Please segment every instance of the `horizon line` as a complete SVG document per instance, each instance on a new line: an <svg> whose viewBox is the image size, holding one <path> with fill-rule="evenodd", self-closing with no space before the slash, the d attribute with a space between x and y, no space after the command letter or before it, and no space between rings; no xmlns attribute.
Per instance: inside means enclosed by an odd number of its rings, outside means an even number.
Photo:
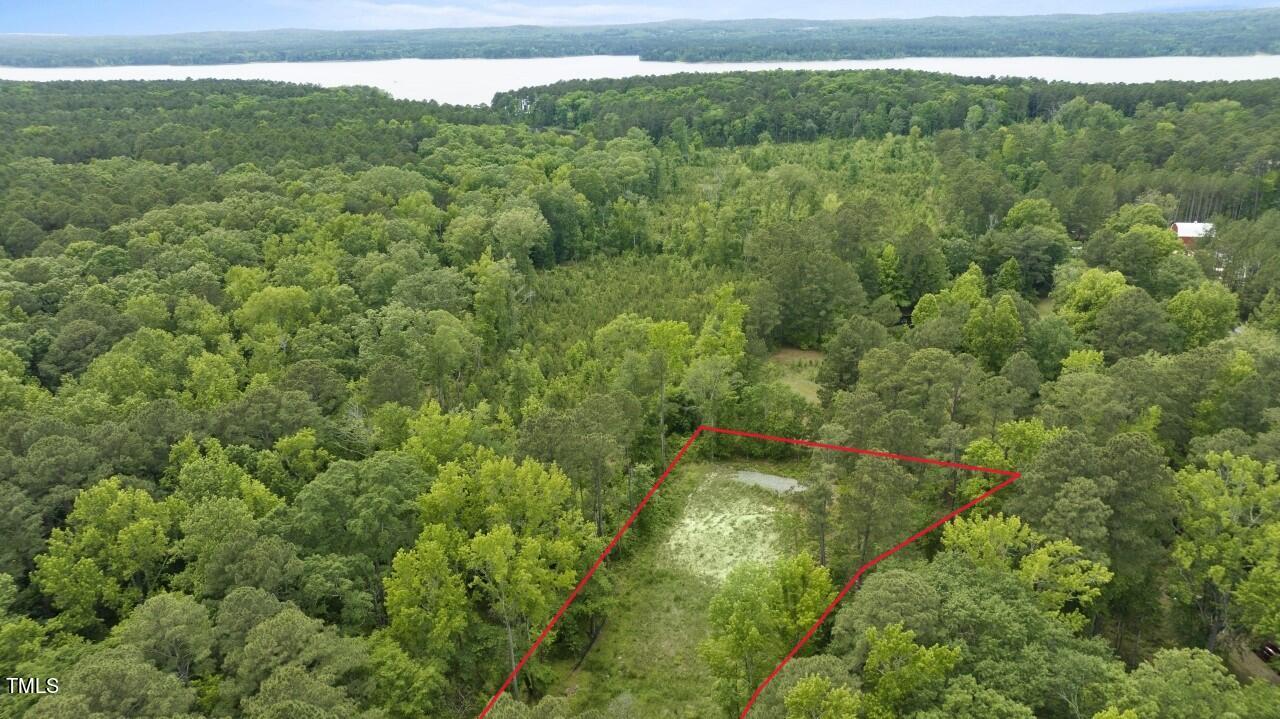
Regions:
<svg viewBox="0 0 1280 719"><path fill-rule="evenodd" d="M1225 5L1216 7L1172 7L1112 12L1064 12L1024 14L929 15L925 16L821 18L787 17L700 18L694 17L619 23L587 23L541 24L522 22L502 24L434 26L393 28L355 28L281 27L250 29L208 29L159 32L85 34L70 32L0 31L0 38L22 37L87 40L92 39L177 37L190 35L235 34L243 35L297 32L332 34L356 33L367 34L417 32L441 32L500 29L577 30L650 26L686 23L717 24L764 22L788 22L825 24L848 23L890 23L938 20L969 20L1087 18L1115 16L1141 16L1280 12L1280 5L1259 7Z"/></svg>

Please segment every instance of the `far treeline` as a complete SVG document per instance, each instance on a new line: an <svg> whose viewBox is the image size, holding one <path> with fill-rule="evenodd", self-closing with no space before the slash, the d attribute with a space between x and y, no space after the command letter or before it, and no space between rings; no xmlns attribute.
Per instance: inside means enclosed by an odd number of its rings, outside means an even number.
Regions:
<svg viewBox="0 0 1280 719"><path fill-rule="evenodd" d="M247 62L363 60L406 58L510 58L588 55L639 55L643 60L685 62L930 57L1054 56L1103 57L1182 55L1217 56L1280 52L1280 9L1207 12L900 19L829 21L791 20L681 21L613 26L466 28L381 31L278 30L247 32L215 32L144 36L55 37L24 35L0 36L0 65L40 67L151 64L191 65Z"/></svg>
<svg viewBox="0 0 1280 719"><path fill-rule="evenodd" d="M586 130L596 136L619 137L638 127L656 141L674 134L696 132L707 146L751 145L764 140L792 142L826 138L879 138L886 134L906 134L914 127L926 135L949 129L973 130L978 125L998 126L1055 118L1071 100L1106 104L1116 120L1153 108L1170 106L1181 109L1193 104L1229 99L1249 109L1270 110L1280 105L1280 80L1210 81L1162 81L1151 83L1074 83L1023 78L965 78L943 73L908 70L831 71L777 70L715 74L695 73L610 79L573 80L497 93L490 104L502 118L541 127ZM485 113L472 111L473 121Z"/></svg>

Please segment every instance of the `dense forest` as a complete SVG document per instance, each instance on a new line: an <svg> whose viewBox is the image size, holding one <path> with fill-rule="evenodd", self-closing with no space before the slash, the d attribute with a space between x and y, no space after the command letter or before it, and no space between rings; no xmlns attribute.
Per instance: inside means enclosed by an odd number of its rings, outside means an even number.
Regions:
<svg viewBox="0 0 1280 719"><path fill-rule="evenodd" d="M57 694L0 694L0 717L475 717L679 445L702 423L1021 471L1020 481L868 575L750 712L759 719L1280 717L1280 676L1253 653L1280 625L1280 82L1084 86L882 72L757 74L569 84L498 97L492 110L396 101L376 91L228 81L0 83L0 672L60 680ZM489 716L499 719L569 719L736 716L748 696L862 560L984 491L990 481L936 467L804 453L720 436L690 451L696 472L744 461L782 468L804 485L777 512L794 518L793 553L727 570L677 638L697 651L669 685L642 670L611 684L615 695L571 691L575 670L612 631L643 645L663 632L633 618L647 554L675 533L689 497L663 489ZM781 349L815 357L813 397L796 391L775 359ZM1168 227L1182 220L1212 221L1215 229L1188 249Z"/></svg>
<svg viewBox="0 0 1280 719"><path fill-rule="evenodd" d="M1046 55L1096 57L1280 54L1280 9L1255 9L1188 13L1129 13L1019 17L943 17L910 19L816 21L795 20L675 21L615 26L462 28L370 31L279 30L246 32L210 32L147 36L60 36L0 35L0 65L48 67L144 64L215 64L251 62L361 60L404 58L503 58L614 55L638 56L645 60L685 62L959 56L972 57Z"/></svg>

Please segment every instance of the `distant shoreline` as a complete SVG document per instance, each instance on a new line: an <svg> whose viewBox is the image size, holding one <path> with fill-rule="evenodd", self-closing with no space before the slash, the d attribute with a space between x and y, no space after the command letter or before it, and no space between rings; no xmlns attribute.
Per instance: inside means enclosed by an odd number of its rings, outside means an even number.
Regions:
<svg viewBox="0 0 1280 719"><path fill-rule="evenodd" d="M688 63L774 61L857 60L938 57L1004 57L1017 56L1102 58L1247 56L1280 53L1280 8L1229 11L980 17L940 17L899 20L814 21L805 20L677 21L629 25L554 27L519 26L365 31L282 30L125 36L81 36L22 33L0 34L0 65L12 67L92 67L138 65L198 66L260 62L329 62L407 59L512 59L557 58L591 55L639 57L642 61Z"/></svg>

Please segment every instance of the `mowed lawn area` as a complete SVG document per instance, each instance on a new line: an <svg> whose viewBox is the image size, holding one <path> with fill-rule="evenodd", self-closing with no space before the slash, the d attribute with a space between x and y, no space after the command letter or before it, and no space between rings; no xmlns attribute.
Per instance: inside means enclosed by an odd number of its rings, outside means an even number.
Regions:
<svg viewBox="0 0 1280 719"><path fill-rule="evenodd" d="M695 461L679 467L662 487L662 512L670 517L660 531L610 566L618 602L600 636L576 670L568 660L555 667L560 676L547 694L568 696L576 710L597 709L611 716L610 708L631 710L633 716L668 718L716 717L722 713L710 692L714 681L698 655L698 645L708 634L707 610L719 584L732 568L743 562L773 562L794 543L794 518L785 495L736 480L738 470L751 468L769 471L768 467Z"/></svg>

